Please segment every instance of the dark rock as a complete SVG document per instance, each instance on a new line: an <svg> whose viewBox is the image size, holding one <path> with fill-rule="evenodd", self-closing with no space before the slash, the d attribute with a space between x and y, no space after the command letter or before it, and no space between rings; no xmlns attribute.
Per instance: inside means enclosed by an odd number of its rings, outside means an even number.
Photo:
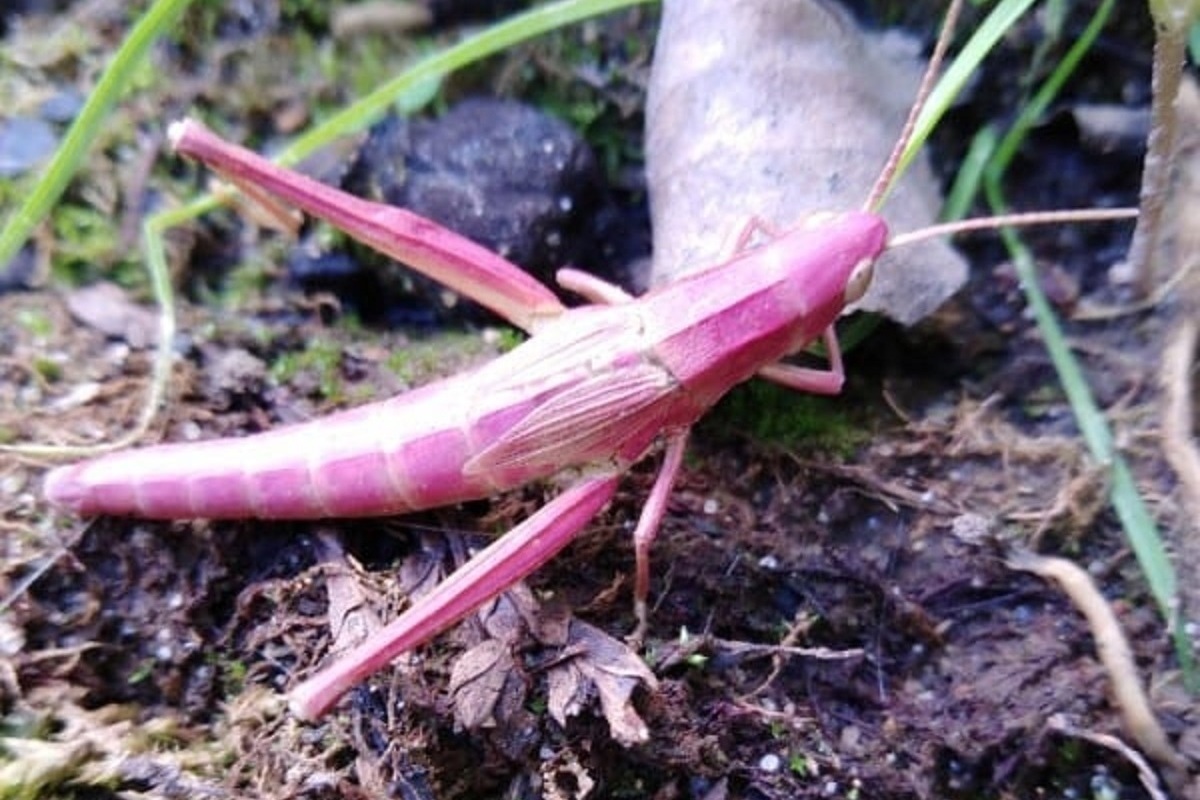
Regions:
<svg viewBox="0 0 1200 800"><path fill-rule="evenodd" d="M37 267L37 254L33 245L29 244L24 247L6 264L0 264L0 294L12 291L31 288Z"/></svg>
<svg viewBox="0 0 1200 800"><path fill-rule="evenodd" d="M599 210L606 198L600 171L589 147L570 126L533 108L512 101L477 99L464 101L438 120L408 121L390 117L374 127L343 180L343 187L351 193L405 208L429 218L505 256L551 286L555 269L572 263L593 270L595 254L602 252L594 232L600 229L595 220L612 218L612 213ZM289 266L291 276L302 288L334 291L344 303L370 320L422 322L412 298L416 296L441 319L480 315L474 307L457 301L442 285L418 276L398 277L384 266L386 260L355 250L370 277L343 259L297 255Z"/></svg>
<svg viewBox="0 0 1200 800"><path fill-rule="evenodd" d="M376 126L347 179L347 187L424 215L486 246L549 282L553 271L575 255L572 236L593 209L599 196L600 174L589 147L570 126L535 109L512 101L480 99L464 101L438 120L413 122L391 119Z"/></svg>

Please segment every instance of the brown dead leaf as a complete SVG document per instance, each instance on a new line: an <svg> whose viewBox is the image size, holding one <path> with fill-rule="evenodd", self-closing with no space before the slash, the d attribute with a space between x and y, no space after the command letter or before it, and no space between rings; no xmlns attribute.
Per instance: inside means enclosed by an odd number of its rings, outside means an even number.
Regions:
<svg viewBox="0 0 1200 800"><path fill-rule="evenodd" d="M346 653L374 635L382 628L383 624L359 578L357 568L346 555L336 534L330 528L320 527L315 532L315 550L319 560L326 565L326 589L329 604L327 614L333 639L329 652L335 656Z"/></svg>
<svg viewBox="0 0 1200 800"><path fill-rule="evenodd" d="M397 588L414 603L433 590L448 574L445 565L448 553L448 546L446 537L440 534L426 533L421 535L419 549L402 560L396 574Z"/></svg>
<svg viewBox="0 0 1200 800"><path fill-rule="evenodd" d="M335 39L345 40L366 35L402 34L428 27L433 21L433 13L424 4L399 0L365 0L365 2L335 7L330 11L330 28Z"/></svg>
<svg viewBox="0 0 1200 800"><path fill-rule="evenodd" d="M453 666L449 689L457 722L468 729L488 727L508 729L521 722L527 691L527 673L513 655L527 631L544 647L561 653L547 670L549 714L562 726L568 717L581 713L596 698L614 739L626 745L646 741L650 732L629 701L640 683L652 689L658 686L655 677L633 649L596 628L571 617L569 610L561 607L542 607L522 582L477 611L476 618L488 638L466 651Z"/></svg>
<svg viewBox="0 0 1200 800"><path fill-rule="evenodd" d="M919 78L919 67L898 36L864 36L844 12L827 2L759 0L665 0L647 104L647 167L654 235L653 283L660 284L727 259L737 234L754 215L783 229L809 212L859 209L901 128ZM881 261L871 290L856 307L881 313L910 325L933 311L966 281L966 264L944 241L932 241L888 253ZM911 231L934 221L940 202L928 165L918 159L889 199L884 213L895 231Z"/></svg>
<svg viewBox="0 0 1200 800"><path fill-rule="evenodd" d="M449 687L456 719L461 726L472 730L484 727L494 727L509 716L501 711L523 704L525 697L525 687L517 672L510 645L498 639L488 639L464 653L455 663L451 675Z"/></svg>
<svg viewBox="0 0 1200 800"><path fill-rule="evenodd" d="M495 727L514 720L521 712L526 696L526 675L513 656L513 651L525 631L530 630L539 610L538 605L527 585L520 583L477 610L476 616L489 638L471 648L456 661L452 670L449 689L457 721L465 728Z"/></svg>
<svg viewBox="0 0 1200 800"><path fill-rule="evenodd" d="M634 650L596 628L578 620L572 620L565 652L572 654L548 670L549 695L548 712L561 725L565 725L567 718L579 714L593 696L598 696L604 716L614 739L626 746L646 742L650 732L631 704L632 693L640 683L652 689L657 687L656 678Z"/></svg>
<svg viewBox="0 0 1200 800"><path fill-rule="evenodd" d="M491 637L513 644L528 630L534 630L537 626L542 609L526 584L519 583L480 608L476 613L480 622Z"/></svg>

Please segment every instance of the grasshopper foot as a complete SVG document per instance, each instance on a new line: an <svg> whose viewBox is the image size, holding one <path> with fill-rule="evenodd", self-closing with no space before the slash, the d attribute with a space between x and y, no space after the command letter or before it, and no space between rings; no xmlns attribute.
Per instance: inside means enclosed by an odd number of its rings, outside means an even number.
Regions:
<svg viewBox="0 0 1200 800"><path fill-rule="evenodd" d="M648 604L644 598L636 598L634 605L635 617L637 621L635 628L625 639L626 644L635 650L640 651L644 643L645 637L648 627L648 615L649 617Z"/></svg>

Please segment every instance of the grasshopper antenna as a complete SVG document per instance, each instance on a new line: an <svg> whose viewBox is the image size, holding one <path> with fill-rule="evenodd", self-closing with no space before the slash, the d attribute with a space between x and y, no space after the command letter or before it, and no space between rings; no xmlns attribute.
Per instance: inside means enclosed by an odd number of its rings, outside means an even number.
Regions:
<svg viewBox="0 0 1200 800"><path fill-rule="evenodd" d="M1079 223L1107 221L1135 218L1138 212L1136 208L1086 209L1016 213L967 219L933 225L919 230L891 236L888 243L889 248L911 244L927 239L979 230L987 230L1005 226L1022 227L1046 224ZM922 111L934 87L941 65L944 60L962 8L962 0L952 0L949 6L929 61L921 80L916 96L900 134L864 205L864 211L876 212L888 194Z"/></svg>
<svg viewBox="0 0 1200 800"><path fill-rule="evenodd" d="M914 231L893 236L888 241L889 248L909 245L927 239L980 230L990 230L1000 227L1025 227L1048 224L1101 222L1137 218L1138 208L1113 208L1109 209L1078 209L1030 212L972 218L937 224Z"/></svg>
<svg viewBox="0 0 1200 800"><path fill-rule="evenodd" d="M920 114L934 85L947 51L962 8L962 0L952 0L945 17L928 64L924 72L915 98L901 132L864 205L865 211L876 211L882 203L889 191L899 163L908 145Z"/></svg>

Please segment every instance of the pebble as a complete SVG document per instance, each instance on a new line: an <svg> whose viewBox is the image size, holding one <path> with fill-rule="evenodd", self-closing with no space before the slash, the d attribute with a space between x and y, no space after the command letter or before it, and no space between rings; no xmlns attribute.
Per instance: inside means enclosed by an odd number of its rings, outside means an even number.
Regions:
<svg viewBox="0 0 1200 800"><path fill-rule="evenodd" d="M38 166L53 154L58 145L58 136L53 126L44 120L26 116L0 121L0 177L9 178L23 175Z"/></svg>
<svg viewBox="0 0 1200 800"><path fill-rule="evenodd" d="M782 761L781 757L774 753L770 753L761 757L758 763L759 770L769 773L774 773L779 771L782 767Z"/></svg>

